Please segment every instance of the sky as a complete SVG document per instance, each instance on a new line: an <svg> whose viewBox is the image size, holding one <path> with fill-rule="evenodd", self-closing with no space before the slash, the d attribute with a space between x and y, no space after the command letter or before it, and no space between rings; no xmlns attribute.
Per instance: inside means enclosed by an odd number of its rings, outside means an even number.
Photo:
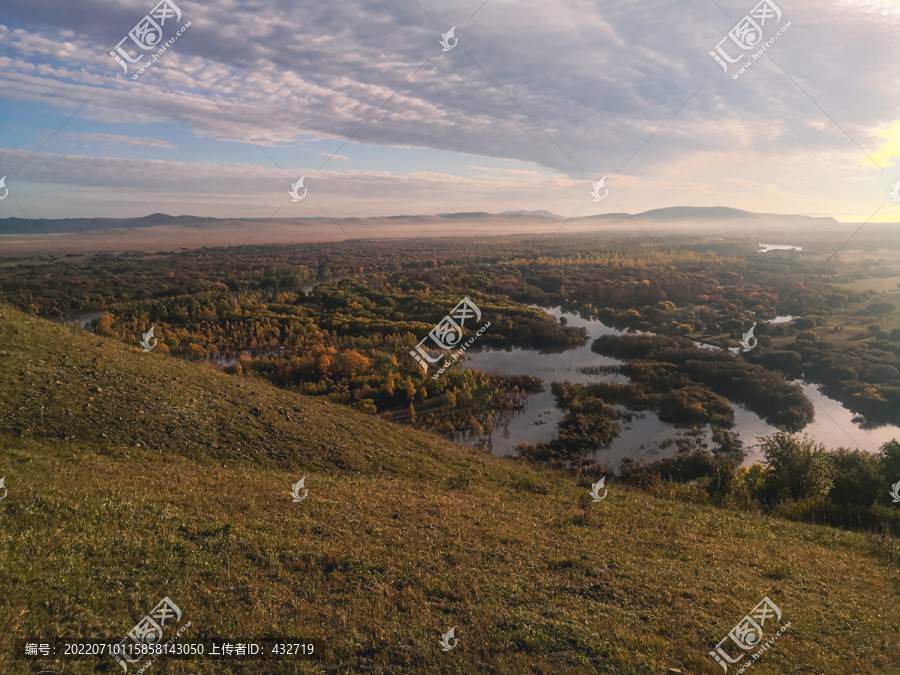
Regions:
<svg viewBox="0 0 900 675"><path fill-rule="evenodd" d="M409 215L472 211L547 210L565 217L679 206L725 206L759 212L832 216L844 222L900 221L900 0L778 0L757 4L743 0L453 0L173 0L161 6L150 0L4 0L0 8L0 138L1 218L136 217L158 212L179 215L268 218ZM163 39L147 49L128 35L154 15ZM288 192L302 176L307 196L296 202ZM725 72L710 52L736 60ZM109 52L151 64L119 64ZM142 35L150 44L158 37L152 29ZM170 44L155 62L150 61L163 43Z"/></svg>

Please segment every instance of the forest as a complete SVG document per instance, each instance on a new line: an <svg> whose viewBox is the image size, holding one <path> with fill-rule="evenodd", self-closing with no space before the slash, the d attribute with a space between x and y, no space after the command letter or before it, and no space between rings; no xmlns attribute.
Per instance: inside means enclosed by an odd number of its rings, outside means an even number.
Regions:
<svg viewBox="0 0 900 675"><path fill-rule="evenodd" d="M539 242L527 237L258 246L151 253L6 259L0 267L0 299L35 315L60 320L94 312L104 314L86 328L136 345L152 325L159 342L157 352L206 363L242 376L264 377L281 387L330 400L401 423L432 429L457 440L482 438L525 402L528 394L554 383L482 372L456 363L437 379L421 369L409 354L464 296L472 299L490 325L471 350L504 349L558 350L586 343L584 330L562 324L538 308L558 306L630 332L596 342L593 350L622 359L632 384L625 390L599 385L576 395L592 422L579 441L583 420L567 419L558 442L567 445L566 456L578 456L588 445L601 446L616 435L614 403L636 410L653 409L665 419L688 427L707 423L720 433L728 429L732 415L725 397L747 406L771 423L790 431L802 429L812 416L811 405L791 379L818 383L868 424L900 423L900 329L895 280L873 288L871 281L900 275L896 262L833 258L792 252L759 253L749 241L712 242L682 235L653 245L633 239L608 240L579 235ZM744 332L754 326L760 347L749 353L732 354ZM562 398L572 404L572 388L558 387Z"/></svg>

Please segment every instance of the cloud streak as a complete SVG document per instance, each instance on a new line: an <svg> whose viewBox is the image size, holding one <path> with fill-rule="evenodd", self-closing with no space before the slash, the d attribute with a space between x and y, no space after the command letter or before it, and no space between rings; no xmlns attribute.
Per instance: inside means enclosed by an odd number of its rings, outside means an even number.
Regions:
<svg viewBox="0 0 900 675"><path fill-rule="evenodd" d="M894 87L893 45L900 20L898 3L844 1L828 6L805 0L781 7L794 26L770 50L795 84L766 56L737 82L725 77L708 53L754 2L720 1L731 20L713 3L676 4L659 0L610 6L579 0L562 4L504 0L463 3L453 10L429 3L347 0L319 3L278 0L243 3L226 0L178 3L192 28L137 82L130 81L107 53L154 3L135 0L116 4L91 0L73 6L41 0L8 0L0 16L0 91L22 111L36 105L63 120L99 86L103 89L77 114L72 130L46 145L42 167L73 187L84 179L97 194L155 176L150 192L180 193L179 203L189 203L188 188L215 195L221 188L168 179L189 166L201 177L246 200L227 200L246 216L255 197L281 190L283 181L309 174L356 132L318 179L340 202L328 208L342 214L430 212L436 197L446 210L449 189L460 210L539 208L569 213L578 184L612 174L635 151L617 184L630 186L626 196L649 208L679 203L710 205L707 201L764 211L829 212L848 218L874 209L894 175L875 168L847 135L888 169L896 164L899 94ZM82 162L79 178L55 173L76 155L65 142L92 145L96 161ZM145 147L161 153L143 162L118 154L116 148ZM439 35L457 23L458 48L442 54ZM50 137L52 124L29 123L35 138ZM496 180L498 172L524 172L515 186ZM37 184L44 179L38 172L23 178ZM649 141L656 130L683 104L683 108ZM442 192L428 176L441 176ZM211 207L198 197L198 209Z"/></svg>

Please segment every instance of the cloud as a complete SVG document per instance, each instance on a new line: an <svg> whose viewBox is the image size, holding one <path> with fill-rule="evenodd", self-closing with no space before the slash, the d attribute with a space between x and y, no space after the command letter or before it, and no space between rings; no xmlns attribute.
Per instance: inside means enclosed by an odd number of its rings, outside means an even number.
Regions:
<svg viewBox="0 0 900 675"><path fill-rule="evenodd" d="M14 204L20 204L32 218L71 216L71 209L96 201L92 216L140 216L155 212L173 212L234 217L258 217L284 205L286 210L280 217L322 216L321 208L341 216L416 214L459 211L461 195L469 202L485 207L476 210L503 211L541 194L541 189L555 190L573 181L562 175L543 177L537 174L531 177L501 175L493 178L460 176L438 171L417 171L402 173L386 171L306 171L305 187L309 190L308 198L296 206L289 203L288 189L295 178L274 167L235 163L224 165L209 161L185 162L95 157L85 155L40 153L32 158L22 171L10 176L7 182L12 197L0 207L0 218L13 215ZM20 166L31 153L0 149L0 166Z"/></svg>
<svg viewBox="0 0 900 675"><path fill-rule="evenodd" d="M105 0L60 4L54 0L8 0L3 4L8 26L0 26L0 88L7 99L54 106L63 118L96 93L75 119L107 125L155 125L153 134L142 131L131 144L168 149L172 141L164 134L185 129L197 140L251 146L241 160L278 168L252 145L273 150L312 146L319 157L340 149L341 169L351 173L366 156L358 144L459 153L538 166L545 195L557 174L577 182L619 172L652 181L671 178L677 166L687 187L702 184L718 192L723 186L707 167L759 184L754 162L770 164L808 158L779 190L802 194L799 184L833 172L869 178L876 169L856 144L889 166L896 144L883 132L897 124L900 94L893 86L895 38L900 23L898 3L846 0L827 6L808 0L780 4L792 26L738 82L726 77L708 53L755 1L721 0L730 18L713 3L673 3L660 0L599 5L592 0L549 3L532 0L491 0L466 23L483 1L462 2L456 7L389 0L333 0L327 3L287 0L178 2L191 27L137 83L126 78L108 53L155 2L121 1L124 12ZM437 40L454 24L459 47L444 54ZM107 143L126 134L113 126L109 134L95 134L90 142ZM841 161L840 167L815 165L823 155ZM385 166L399 185L410 173ZM120 165L134 180L141 175L139 167ZM804 196L812 210L819 195L813 190ZM494 171L473 167L481 182ZM846 197L863 202L863 191ZM346 174L351 184L362 174Z"/></svg>
<svg viewBox="0 0 900 675"><path fill-rule="evenodd" d="M174 147L171 143L163 140L144 137L136 137L121 135L99 133L77 132L64 134L65 137L71 140L82 141L89 143L109 143L136 146L170 149Z"/></svg>

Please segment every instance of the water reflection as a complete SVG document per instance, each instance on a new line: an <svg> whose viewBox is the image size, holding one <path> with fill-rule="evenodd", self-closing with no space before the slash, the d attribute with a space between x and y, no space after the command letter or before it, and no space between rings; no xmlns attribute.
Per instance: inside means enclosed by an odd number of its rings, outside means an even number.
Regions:
<svg viewBox="0 0 900 675"><path fill-rule="evenodd" d="M66 325L71 325L80 324L83 329L109 312L106 311L100 311L98 312L91 312L65 316L60 316L52 321Z"/></svg>
<svg viewBox="0 0 900 675"><path fill-rule="evenodd" d="M558 353L544 353L516 348L505 351L483 351L465 356L464 367L507 374L530 375L544 380L544 390L529 396L523 409L507 416L494 430L489 449L494 455L513 455L517 444L526 441L532 444L549 441L556 437L559 420L566 414L558 408L549 385L556 380L585 384L604 381L629 382L627 377L616 372L584 373L584 368L617 366L621 361L592 352L590 346L597 337L607 334L621 335L626 332L606 326L600 320L586 319L558 308L543 310L558 319L563 316L570 326L584 327L588 334L587 344ZM854 414L839 402L822 394L818 385L798 382L815 407L815 419L803 430L830 448L842 446L874 452L884 443L895 438L900 439L900 427L889 425L876 428L864 428ZM622 432L607 448L598 451L597 458L616 467L623 458L639 459L644 456L651 460L676 454L677 446L667 440L687 436L691 430L660 421L653 411L640 411L621 421ZM735 415L735 425L732 430L739 435L748 452L745 464L763 460L756 442L757 437L774 433L777 429L741 405L731 402ZM711 428L706 426L699 441L713 447Z"/></svg>
<svg viewBox="0 0 900 675"><path fill-rule="evenodd" d="M765 253L771 251L779 250L783 250L802 251L804 247L795 246L791 245L771 244L759 244L760 249L759 253Z"/></svg>

